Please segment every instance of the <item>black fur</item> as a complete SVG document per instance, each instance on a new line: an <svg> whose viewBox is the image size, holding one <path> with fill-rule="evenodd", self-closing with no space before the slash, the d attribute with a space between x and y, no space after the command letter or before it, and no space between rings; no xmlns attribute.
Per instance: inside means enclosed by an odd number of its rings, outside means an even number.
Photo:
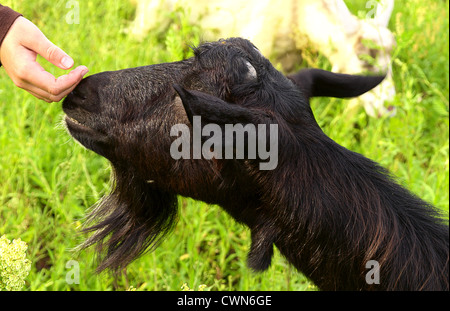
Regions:
<svg viewBox="0 0 450 311"><path fill-rule="evenodd" d="M384 78L341 75L316 69L306 70L287 78L273 68L249 41L237 38L204 44L194 50L195 57L179 62L155 65L98 74L85 78L66 99L63 106L69 131L81 144L109 159L115 170L115 186L111 194L101 201L91 214L88 231L94 232L83 247L97 244L100 260L99 271L108 268L117 272L148 249L154 249L176 222L178 194L222 206L232 217L250 228L252 241L247 261L252 270L261 271L270 267L274 244L287 260L324 290L449 290L449 233L447 222L441 219L435 208L399 185L387 171L376 163L339 145L324 134L317 123L309 105L309 98L315 96L351 97L360 95L377 85ZM173 125L180 123L190 125L195 115L201 115L203 123L228 124L276 124L278 128L278 164L274 170L259 170L261 159L225 160L186 159L174 160L169 152L173 138L169 134ZM380 265L380 284L367 284L365 278L367 272L366 263L375 259Z"/></svg>

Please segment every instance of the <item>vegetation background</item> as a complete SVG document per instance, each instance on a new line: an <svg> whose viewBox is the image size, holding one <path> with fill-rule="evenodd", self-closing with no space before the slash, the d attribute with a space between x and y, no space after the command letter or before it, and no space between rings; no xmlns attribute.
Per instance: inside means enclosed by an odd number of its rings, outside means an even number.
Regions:
<svg viewBox="0 0 450 311"><path fill-rule="evenodd" d="M78 254L71 251L85 238L78 233L86 211L108 191L110 186L110 167L106 160L75 143L66 132L62 123L61 103L48 104L15 87L4 71L0 67L0 236L4 234L10 239L20 238L29 244L28 257L33 263L24 290L126 290L132 287L139 290L179 290L185 282L194 289L205 283L210 290L312 290L316 289L303 275L290 266L277 252L269 270L261 274L252 273L246 266L246 253L250 244L250 232L237 224L218 207L180 197L180 218L175 230L155 252L147 254L130 265L116 281L107 273L96 275L92 251L84 251ZM442 210L444 217L448 218L449 202L449 1L436 0L430 1L397 1L389 26L398 41L392 58L397 96L391 104L397 106L397 114L391 118L368 118L362 108L351 115L345 113L346 101L334 99L316 99L311 103L317 119L327 135L342 145L377 161L390 170L403 185ZM185 12L181 9L165 13L171 21L169 28L150 33L141 43L128 36L126 30L134 15L134 8L129 1L104 0L50 1L2 0L2 4L11 7L32 21L55 43L73 57L77 65L86 65L92 73L178 60L192 55L188 45L198 44L202 33L200 27L189 23ZM298 65L331 69L327 60L311 47L303 51L305 62ZM80 11L80 24L67 24L66 16L72 8L69 2L78 2ZM353 13L365 16L365 1L349 0L348 4ZM73 269L72 259L79 264L79 285L65 281ZM41 59L40 63L56 76L65 73Z"/></svg>

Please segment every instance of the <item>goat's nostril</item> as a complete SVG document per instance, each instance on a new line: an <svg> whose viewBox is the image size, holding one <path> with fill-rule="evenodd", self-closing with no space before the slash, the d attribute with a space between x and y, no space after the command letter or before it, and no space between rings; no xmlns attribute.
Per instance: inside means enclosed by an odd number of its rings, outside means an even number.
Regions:
<svg viewBox="0 0 450 311"><path fill-rule="evenodd" d="M80 98L83 100L85 100L87 97L83 94L78 91L78 90L75 89L70 93L74 94L72 95Z"/></svg>

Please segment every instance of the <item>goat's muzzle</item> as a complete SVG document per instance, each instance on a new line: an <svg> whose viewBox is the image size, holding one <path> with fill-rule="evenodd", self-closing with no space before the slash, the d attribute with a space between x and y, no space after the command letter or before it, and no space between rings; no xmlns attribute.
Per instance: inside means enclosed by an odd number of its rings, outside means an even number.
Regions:
<svg viewBox="0 0 450 311"><path fill-rule="evenodd" d="M82 80L82 82L67 96L63 102L63 110L66 115L64 121L69 132L73 137L85 147L106 157L106 150L110 142L106 133L106 132L99 127L98 117L97 117L100 112L100 108L98 104L96 88L96 79L92 76Z"/></svg>

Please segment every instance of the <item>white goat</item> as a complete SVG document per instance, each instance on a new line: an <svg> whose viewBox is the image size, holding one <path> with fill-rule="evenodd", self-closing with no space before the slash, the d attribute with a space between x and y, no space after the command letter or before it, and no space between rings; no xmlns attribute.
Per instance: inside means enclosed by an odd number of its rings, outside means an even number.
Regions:
<svg viewBox="0 0 450 311"><path fill-rule="evenodd" d="M135 19L129 30L132 35L142 39L149 31L168 24L163 20L163 11L172 10L178 5L188 9L192 22L199 21L205 31L204 39L209 40L238 36L248 39L256 45L263 55L270 58L277 57L285 71L290 71L295 63L295 54L299 55L298 50L305 46L305 39L330 60L332 67L332 71L351 74L357 74L366 71L387 73L387 77L378 87L350 103L350 107L359 102L363 105L368 115L373 116L385 115L390 112L385 106L385 102L391 100L395 95L391 66L391 52L395 42L394 35L388 30L388 23L393 10L394 0L366 1L367 8L373 7L365 19L360 19L351 14L343 0L248 0L244 1L224 0L198 0L194 2L185 0L132 0L137 6ZM373 59L372 63L363 55L370 55Z"/></svg>

